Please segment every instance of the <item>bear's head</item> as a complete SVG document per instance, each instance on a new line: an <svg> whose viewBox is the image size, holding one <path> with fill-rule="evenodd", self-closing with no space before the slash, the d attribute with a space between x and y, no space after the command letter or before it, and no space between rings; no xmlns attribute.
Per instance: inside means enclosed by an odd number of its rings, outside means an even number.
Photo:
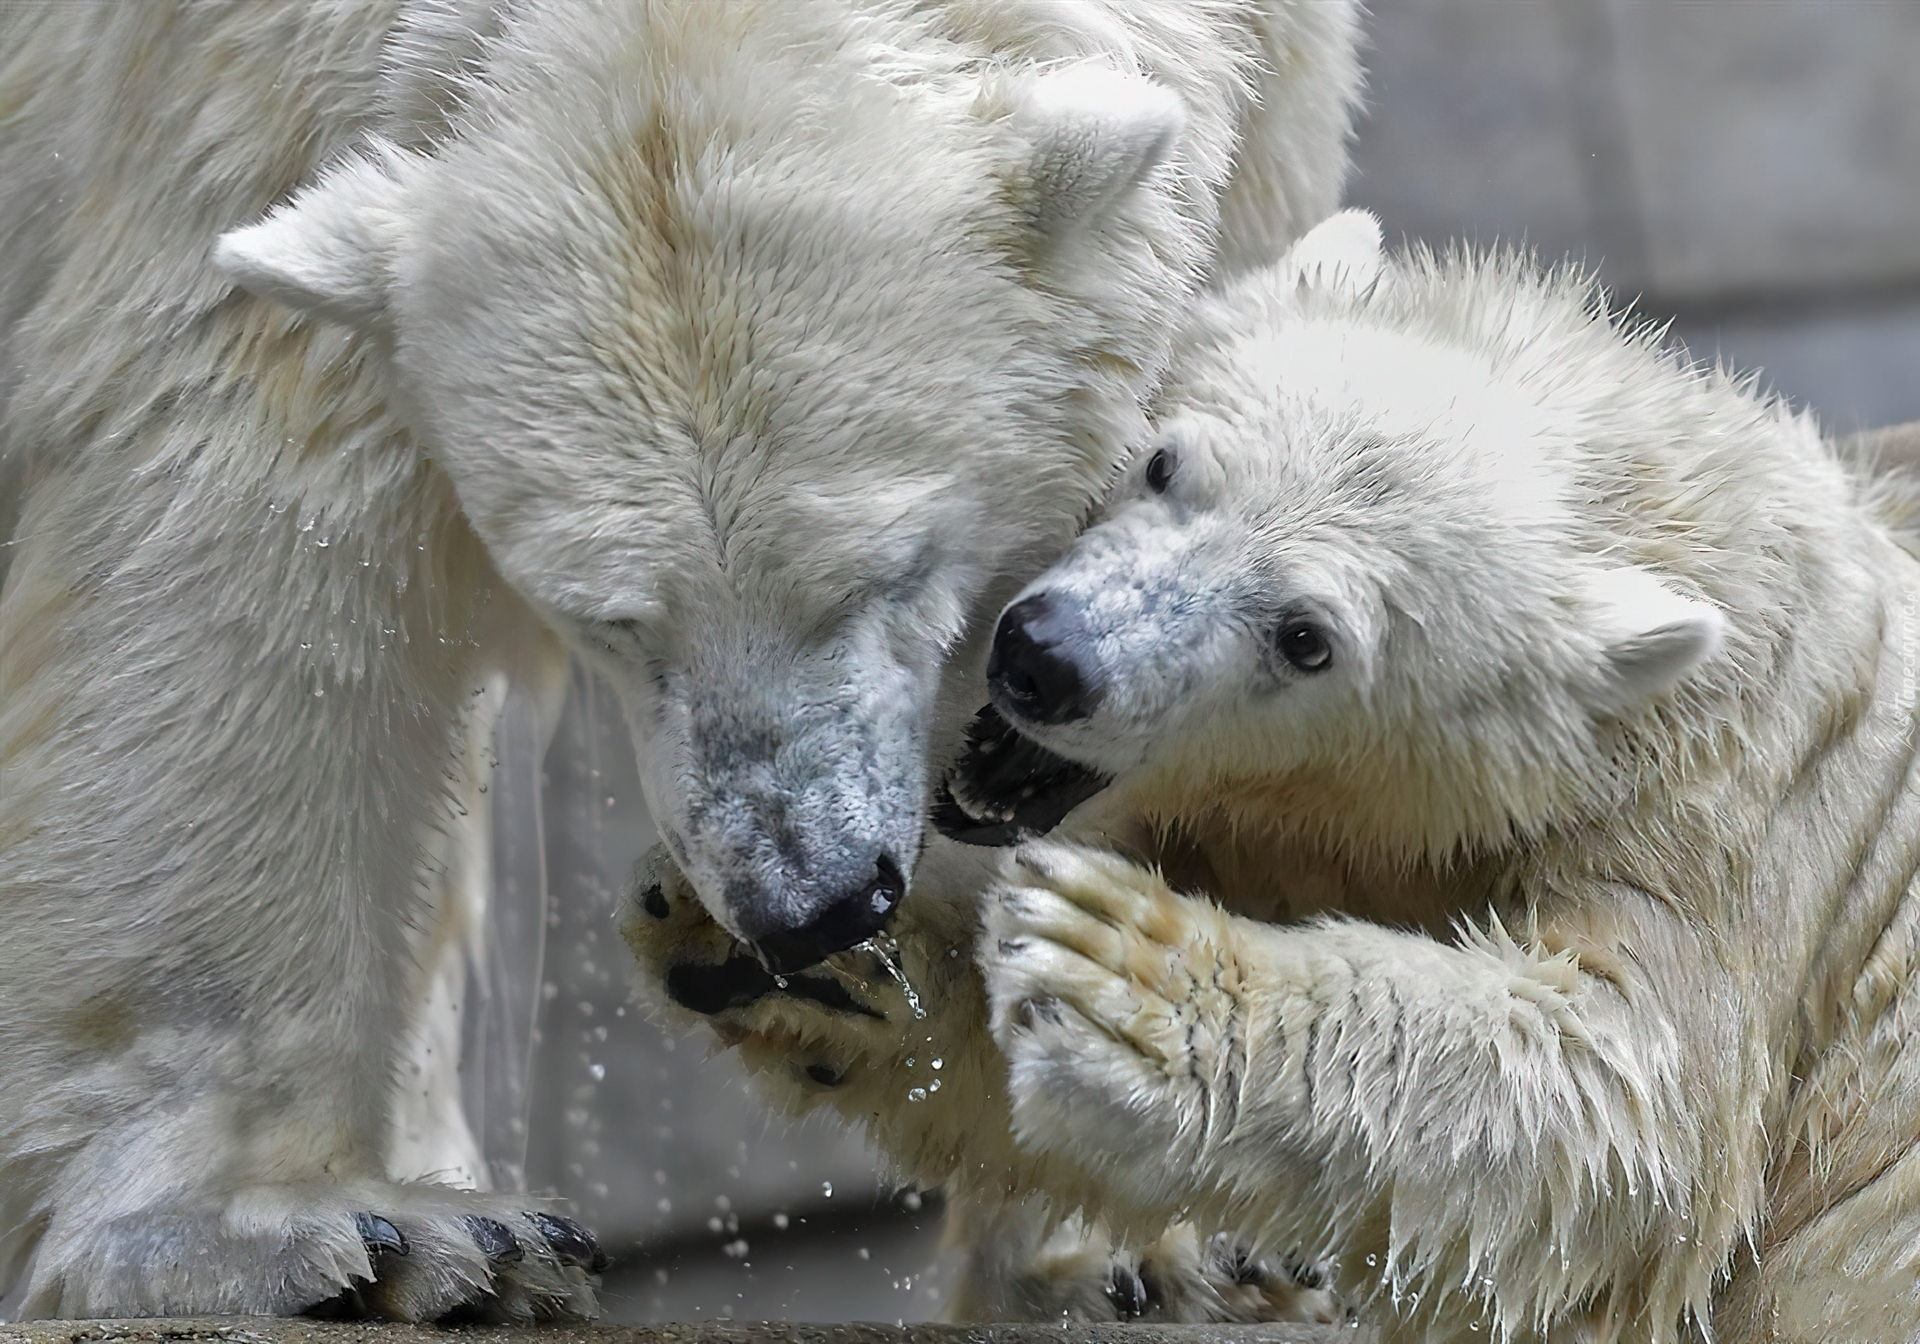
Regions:
<svg viewBox="0 0 1920 1344"><path fill-rule="evenodd" d="M216 261L252 292L356 329L387 375L391 401L450 479L500 572L617 687L637 746L647 802L669 848L717 919L778 969L804 966L875 933L901 898L921 848L930 753L940 749L942 671L1023 580L1063 549L1142 428L1140 401L1161 368L1172 322L1205 263L1204 238L1180 202L1182 102L1142 77L1098 64L991 70L913 44L909 18L874 15L853 35L832 6L691 5L671 20L648 6L525 5L486 50L443 137L418 149L376 141L258 224L222 238Z"/></svg>
<svg viewBox="0 0 1920 1344"><path fill-rule="evenodd" d="M1108 775L1127 776L1171 815L1239 805L1413 860L1493 845L1607 805L1624 789L1619 734L1672 701L1721 646L1725 618L1686 575L1656 571L1646 560L1675 543L1645 505L1622 502L1633 474L1619 458L1593 450L1596 381L1623 406L1633 401L1635 359L1651 405L1678 376L1646 340L1623 336L1563 278L1537 277L1516 259L1385 259L1372 218L1349 211L1308 234L1276 269L1223 296L1192 330L1170 382L1162 427L1069 555L1022 591L1001 618L988 670L996 708L1040 746ZM1525 352L1530 337L1563 362Z"/></svg>

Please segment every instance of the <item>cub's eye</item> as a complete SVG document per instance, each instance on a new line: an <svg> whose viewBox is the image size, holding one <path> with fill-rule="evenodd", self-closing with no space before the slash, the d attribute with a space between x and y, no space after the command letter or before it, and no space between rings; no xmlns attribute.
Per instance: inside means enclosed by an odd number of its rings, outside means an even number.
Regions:
<svg viewBox="0 0 1920 1344"><path fill-rule="evenodd" d="M1153 454L1145 468L1145 481L1149 488L1156 494L1164 493L1171 483L1177 467L1177 456L1172 450L1163 448Z"/></svg>
<svg viewBox="0 0 1920 1344"><path fill-rule="evenodd" d="M1284 659L1296 669L1310 673L1322 671L1331 666L1332 650L1323 632L1313 623L1303 620L1292 620L1282 626L1276 637L1276 647Z"/></svg>

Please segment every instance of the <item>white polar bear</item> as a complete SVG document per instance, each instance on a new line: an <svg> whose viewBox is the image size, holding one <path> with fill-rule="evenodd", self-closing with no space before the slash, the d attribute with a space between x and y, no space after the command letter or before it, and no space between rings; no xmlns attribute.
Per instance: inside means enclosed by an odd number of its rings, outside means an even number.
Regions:
<svg viewBox="0 0 1920 1344"><path fill-rule="evenodd" d="M1912 1340L1920 1330L1920 938L1920 732L1914 694L1920 595L1908 489L1848 468L1806 419L1724 372L1695 368L1609 315L1589 282L1509 258L1381 256L1370 220L1345 214L1308 236L1292 261L1206 305L1169 380L1159 440L1065 559L1027 588L1001 621L990 675L998 708L1045 749L1115 777L1107 814L1138 817L1133 853L1034 841L990 901L980 955L1020 1139L1099 1175L1096 1203L1136 1221L1175 1209L1267 1244L1334 1247L1341 1289L1399 1339Z"/></svg>
<svg viewBox="0 0 1920 1344"><path fill-rule="evenodd" d="M0 943L12 968L0 993L0 1289L24 1315L299 1310L360 1283L351 1305L408 1318L589 1312L595 1252L582 1231L515 1198L405 1180L475 1167L446 1079L403 1107L396 1066L448 1037L426 1006L458 1003L463 931L485 890L478 838L489 724L511 682L551 688L566 639L619 687L642 754L648 804L715 915L777 965L809 961L870 934L916 872L927 786L977 698L988 617L1066 542L1137 434L1176 322L1210 273L1261 261L1336 203L1357 84L1353 2L706 0L266 0L253 4L0 5L0 514L13 529L0 599Z"/></svg>

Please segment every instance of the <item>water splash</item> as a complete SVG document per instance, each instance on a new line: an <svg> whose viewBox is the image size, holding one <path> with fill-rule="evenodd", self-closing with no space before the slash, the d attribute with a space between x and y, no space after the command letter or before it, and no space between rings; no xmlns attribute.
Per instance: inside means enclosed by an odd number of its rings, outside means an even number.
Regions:
<svg viewBox="0 0 1920 1344"><path fill-rule="evenodd" d="M890 935L881 933L857 945L858 949L872 954L901 989L914 1018L919 1021L925 1019L927 1014L917 994L897 960L899 952L898 942Z"/></svg>

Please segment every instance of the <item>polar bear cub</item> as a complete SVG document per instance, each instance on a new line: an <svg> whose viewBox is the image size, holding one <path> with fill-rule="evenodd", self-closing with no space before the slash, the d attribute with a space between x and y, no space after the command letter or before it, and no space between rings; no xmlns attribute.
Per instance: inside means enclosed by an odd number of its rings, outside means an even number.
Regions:
<svg viewBox="0 0 1920 1344"><path fill-rule="evenodd" d="M1071 553L1018 596L999 625L990 675L997 709L1040 746L1116 778L1109 792L1141 820L1134 851L1031 842L990 898L980 957L1020 1142L1101 1174L1100 1202L1126 1221L1176 1209L1270 1247L1332 1247L1341 1290L1397 1339L1896 1339L1920 1329L1920 1072L1919 903L1920 817L1913 666L1920 577L1880 480L1845 468L1811 422L1723 371L1699 369L1608 312L1589 280L1506 256L1383 256L1371 219L1347 213L1310 234L1284 263L1222 295L1190 331L1154 443Z"/></svg>

